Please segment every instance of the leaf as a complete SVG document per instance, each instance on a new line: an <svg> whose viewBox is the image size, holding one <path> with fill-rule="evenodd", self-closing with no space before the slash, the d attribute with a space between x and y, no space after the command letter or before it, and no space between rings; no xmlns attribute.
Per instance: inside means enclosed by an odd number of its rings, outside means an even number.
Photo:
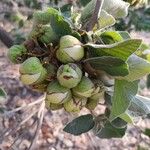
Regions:
<svg viewBox="0 0 150 150"><path fill-rule="evenodd" d="M104 56L111 56L116 57L123 60L124 61L126 61L130 55L134 53L139 47L141 44L141 40L135 39L130 39L128 40L108 45L104 45L92 44L89 43L84 46L89 48L89 53L90 51L91 56L95 57Z"/></svg>
<svg viewBox="0 0 150 150"><path fill-rule="evenodd" d="M128 12L128 8L130 5L129 3L125 2L122 0L104 0L104 3L102 8L114 17L117 18L122 18L127 16Z"/></svg>
<svg viewBox="0 0 150 150"><path fill-rule="evenodd" d="M121 36L124 40L131 39L130 34L126 31L118 31Z"/></svg>
<svg viewBox="0 0 150 150"><path fill-rule="evenodd" d="M4 104L6 101L6 93L1 87L0 89L0 104Z"/></svg>
<svg viewBox="0 0 150 150"><path fill-rule="evenodd" d="M111 26L115 24L116 22L115 18L111 15L109 14L104 10L102 10L100 14L100 16L98 20L98 26L96 25L98 27L96 27L99 31L99 29L103 29Z"/></svg>
<svg viewBox="0 0 150 150"><path fill-rule="evenodd" d="M119 117L128 123L134 124L132 123L134 122L132 117L128 111L127 109L127 111L119 116Z"/></svg>
<svg viewBox="0 0 150 150"><path fill-rule="evenodd" d="M112 125L117 128L125 128L127 126L127 122L122 119L118 117L119 118L117 118L111 122Z"/></svg>
<svg viewBox="0 0 150 150"><path fill-rule="evenodd" d="M149 98L138 95L136 95L133 99L130 106L129 105L128 111L132 116L136 117L143 116L149 114L150 114L150 100Z"/></svg>
<svg viewBox="0 0 150 150"><path fill-rule="evenodd" d="M96 0L91 0L84 8L81 13L80 22L81 20L82 25L83 25L88 22L92 15L94 11L96 3Z"/></svg>
<svg viewBox="0 0 150 150"><path fill-rule="evenodd" d="M79 2L82 6L86 6L91 0L79 0Z"/></svg>
<svg viewBox="0 0 150 150"><path fill-rule="evenodd" d="M129 66L129 74L126 76L122 78L125 80L130 81L134 81L139 79L145 75L149 73L150 73L150 62L149 62L146 60L137 56L134 54L130 56L127 62L127 63Z"/></svg>
<svg viewBox="0 0 150 150"><path fill-rule="evenodd" d="M147 127L143 133L149 137L150 137L150 129L148 128Z"/></svg>
<svg viewBox="0 0 150 150"><path fill-rule="evenodd" d="M63 16L68 18L71 17L71 12L72 4L65 4L67 5L63 5L60 9L61 12Z"/></svg>
<svg viewBox="0 0 150 150"><path fill-rule="evenodd" d="M127 109L123 114L119 115L119 119L120 118L127 122L128 123L129 123L133 124L135 120L141 116L144 116L150 114L150 99L146 97L138 95L136 95L136 97L135 95L130 103L130 105ZM114 90L110 91L109 90L108 94L110 97L114 94L112 94L113 91ZM109 103L106 105L110 105L112 100L109 97ZM113 121L114 122L116 119Z"/></svg>
<svg viewBox="0 0 150 150"><path fill-rule="evenodd" d="M100 37L105 44L113 44L114 43L123 41L124 39L120 34L118 31L108 30L110 31L106 31L101 34Z"/></svg>
<svg viewBox="0 0 150 150"><path fill-rule="evenodd" d="M63 130L68 133L70 133L74 135L79 135L83 133L87 132L93 128L95 123L94 124L93 116L90 114L86 114L88 115L84 115L77 118L73 120L73 121L66 125L66 126Z"/></svg>
<svg viewBox="0 0 150 150"><path fill-rule="evenodd" d="M100 132L97 132L96 136L98 136L100 138L108 138L106 139L113 138L120 138L124 136L125 135L126 127L124 128L118 128L114 127L109 121L103 126L105 127L103 127L98 131Z"/></svg>
<svg viewBox="0 0 150 150"><path fill-rule="evenodd" d="M5 99L6 95L5 91L1 88L0 89L0 97L4 97Z"/></svg>
<svg viewBox="0 0 150 150"><path fill-rule="evenodd" d="M124 113L125 113L129 106L130 106L131 102L136 94L138 89L138 81L130 82L129 82L125 80L115 80L114 92L112 100L112 106L111 110L110 119L112 121L116 118L123 114Z"/></svg>
<svg viewBox="0 0 150 150"><path fill-rule="evenodd" d="M112 76L126 76L128 73L128 65L122 60L118 58L109 56L103 56L101 57L97 57L86 59L85 62L88 62L92 67L93 68L97 70L102 70L111 75Z"/></svg>
<svg viewBox="0 0 150 150"><path fill-rule="evenodd" d="M67 22L69 21L65 20L65 18L58 13L57 14L54 10L54 12L51 12L50 24L53 30L57 35L59 37L66 35L70 35L72 32L71 25Z"/></svg>

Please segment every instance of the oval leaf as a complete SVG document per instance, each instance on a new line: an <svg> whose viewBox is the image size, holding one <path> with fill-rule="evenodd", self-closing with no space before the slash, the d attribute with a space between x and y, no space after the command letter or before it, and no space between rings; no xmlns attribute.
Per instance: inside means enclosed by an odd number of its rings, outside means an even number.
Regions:
<svg viewBox="0 0 150 150"><path fill-rule="evenodd" d="M109 56L104 56L102 57L96 57L87 59L83 62L88 62L91 66L93 68L97 70L102 70L111 75L112 76L124 76L128 75L128 65L122 60L121 59Z"/></svg>
<svg viewBox="0 0 150 150"><path fill-rule="evenodd" d="M128 39L130 40L125 40L125 41L112 44L106 45L91 44L89 43L84 46L89 48L89 53L90 51L91 56L95 57L102 56L111 56L116 57L123 60L124 61L126 61L130 55L134 53L140 46L142 41L138 39Z"/></svg>
<svg viewBox="0 0 150 150"><path fill-rule="evenodd" d="M138 81L130 82L129 82L125 80L115 80L114 95L113 93L112 105L110 117L110 121L112 121L118 117L122 114L125 113L129 106L130 106L131 102L135 96L137 92L138 88Z"/></svg>
<svg viewBox="0 0 150 150"><path fill-rule="evenodd" d="M94 123L93 116L90 114L86 114L88 115L84 115L77 118L73 120L73 121L66 125L66 126L63 130L68 133L75 135L79 135L83 133L87 132L93 128L94 127Z"/></svg>
<svg viewBox="0 0 150 150"><path fill-rule="evenodd" d="M120 138L124 136L125 134L125 132L127 128L126 127L124 128L117 128L112 125L108 120L105 125L104 124L104 128L103 126L99 131L99 132L96 133L96 137L97 136L100 138L108 138L106 139L113 138Z"/></svg>

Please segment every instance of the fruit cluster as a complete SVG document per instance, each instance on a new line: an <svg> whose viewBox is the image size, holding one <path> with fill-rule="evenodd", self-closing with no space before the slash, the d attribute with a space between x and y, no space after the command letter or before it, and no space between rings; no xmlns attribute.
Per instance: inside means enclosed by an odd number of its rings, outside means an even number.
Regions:
<svg viewBox="0 0 150 150"><path fill-rule="evenodd" d="M33 89L43 92L46 92L46 100L45 98L46 107L52 110L56 110L64 107L66 111L75 113L80 111L84 107L85 107L91 110L95 108L104 92L102 84L91 78L85 70L83 66L82 60L87 57L84 48L83 44L75 37L71 35L64 35L60 37L58 36L49 23L49 19L51 16L51 8L46 11L41 11L35 12L33 16L34 22L33 28L26 40L23 44L19 45L15 45L10 48L8 52L8 57L13 63L20 64L20 79L24 84L29 86Z"/></svg>

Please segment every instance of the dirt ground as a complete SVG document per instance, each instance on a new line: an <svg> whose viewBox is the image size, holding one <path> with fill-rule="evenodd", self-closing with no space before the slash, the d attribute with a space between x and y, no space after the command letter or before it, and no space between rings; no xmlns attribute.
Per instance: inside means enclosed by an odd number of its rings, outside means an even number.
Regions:
<svg viewBox="0 0 150 150"><path fill-rule="evenodd" d="M94 136L91 132L80 136L73 136L64 132L63 131L63 125L74 117L71 115L61 110L53 112L44 110L47 112L44 117L44 121L40 135L39 139L36 144L36 150L137 150L139 145L148 149L146 150L150 150L150 138L141 133L146 127L150 127L150 119L143 119L145 120L140 119L137 124L133 125L129 125L126 135L121 139L100 139ZM7 48L0 42L0 87L3 87L6 91L8 95L7 101L7 107L10 109L20 106L24 105L25 103L29 103L36 100L41 95L35 92L34 92L20 82L19 79L18 65L11 64L7 58L6 53L7 55ZM33 137L33 128L26 128L22 131L19 131L12 136L9 137L0 143L0 149L3 150L8 149L8 148L15 138L19 136L23 131L28 133L23 136L25 140L23 140L20 148L14 145L13 149L18 150L25 150L29 146L30 142ZM0 118L0 134L5 129L13 124L18 119L21 114L19 112L15 114L17 117L12 116L10 120ZM133 37L140 38L142 37L147 43L150 41L150 35L147 33L141 32L143 33L132 33ZM150 97L149 91L144 87L142 94ZM80 113L86 113L86 110L84 110Z"/></svg>

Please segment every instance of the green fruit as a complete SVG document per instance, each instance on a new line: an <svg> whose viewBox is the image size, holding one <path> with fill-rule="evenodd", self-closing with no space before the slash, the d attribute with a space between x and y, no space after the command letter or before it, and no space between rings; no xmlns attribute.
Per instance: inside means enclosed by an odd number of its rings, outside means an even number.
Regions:
<svg viewBox="0 0 150 150"><path fill-rule="evenodd" d="M20 78L23 83L27 85L31 85L35 84L40 83L46 79L47 73L46 69L43 67L40 61L37 57L31 57L29 58L21 64L19 71L20 71L21 76Z"/></svg>
<svg viewBox="0 0 150 150"><path fill-rule="evenodd" d="M40 41L43 43L48 44L56 42L58 39L58 37L55 33L51 27L52 26L43 26L42 29L43 32L39 38L39 42Z"/></svg>
<svg viewBox="0 0 150 150"><path fill-rule="evenodd" d="M82 98L86 98L91 97L92 93L94 90L94 85L92 81L87 77L83 76L80 82L77 86L72 89L74 97L75 96L77 96Z"/></svg>
<svg viewBox="0 0 150 150"><path fill-rule="evenodd" d="M46 24L50 24L50 21L53 14L54 16L54 13L58 13L58 11L57 10L52 8L49 8L45 11L38 11L34 12L33 17L33 21L34 19L35 24L39 25L40 24L45 25Z"/></svg>
<svg viewBox="0 0 150 150"><path fill-rule="evenodd" d="M62 108L63 108L63 104L58 104L50 103L50 101L46 99L45 101L45 105L47 109L51 110L55 111L53 110L58 110Z"/></svg>
<svg viewBox="0 0 150 150"><path fill-rule="evenodd" d="M67 63L79 61L84 57L84 48L83 48L81 43L78 39L74 37L69 35L64 35L66 36L61 37L60 42L60 46L56 53L56 55L57 59L63 63Z"/></svg>
<svg viewBox="0 0 150 150"><path fill-rule="evenodd" d="M90 110L94 110L98 104L101 99L103 98L104 94L104 87L102 83L100 82L96 82L95 89L93 92L91 97L89 97L87 102L86 107L87 108Z"/></svg>
<svg viewBox="0 0 150 150"><path fill-rule="evenodd" d="M27 53L27 49L22 45L15 45L13 46L9 49L8 54L7 53L9 59L14 63L16 64L21 63L25 60L25 54Z"/></svg>
<svg viewBox="0 0 150 150"><path fill-rule="evenodd" d="M68 112L76 113L80 112L81 109L86 105L87 101L87 99L83 99L75 97L73 97L73 98L65 103L64 104L64 109Z"/></svg>
<svg viewBox="0 0 150 150"><path fill-rule="evenodd" d="M71 91L68 89L60 85L58 81L53 81L48 85L46 98L49 102L50 103L61 104L66 102L71 99Z"/></svg>
<svg viewBox="0 0 150 150"><path fill-rule="evenodd" d="M37 26L33 27L33 28L29 35L28 34L28 39L36 39L41 42L45 44L55 43L58 39L58 37L53 30L50 25L44 25L42 26Z"/></svg>
<svg viewBox="0 0 150 150"><path fill-rule="evenodd" d="M60 66L57 72L57 78L60 84L65 87L68 88L72 88L78 85L78 84L81 80L82 76L82 72L80 68L75 64L71 63L68 63L70 64L62 65Z"/></svg>

